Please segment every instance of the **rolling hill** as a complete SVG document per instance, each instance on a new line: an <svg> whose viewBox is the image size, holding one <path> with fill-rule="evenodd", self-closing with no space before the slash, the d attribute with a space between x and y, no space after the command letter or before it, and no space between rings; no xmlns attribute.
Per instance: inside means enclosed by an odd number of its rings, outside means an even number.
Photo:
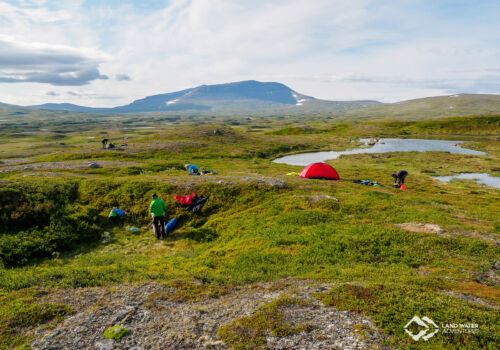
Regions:
<svg viewBox="0 0 500 350"><path fill-rule="evenodd" d="M348 118L379 119L383 118L394 119L400 119L402 118L414 120L419 119L430 119L438 117L447 117L471 115L500 113L500 95L484 94L458 94L454 95L431 97L410 100L393 103L382 104L363 109L342 112L342 116Z"/></svg>
<svg viewBox="0 0 500 350"><path fill-rule="evenodd" d="M242 115L283 116L321 115L337 119L397 119L414 120L486 114L500 114L500 95L486 94L462 94L422 98L385 104L375 101L366 100L354 101L328 101L301 94L280 83L265 83L254 81L241 82L215 85L205 85L175 92L155 95L136 100L129 104L110 108L95 108L66 103L51 103L25 107L0 103L0 120L12 120L22 116L26 119L34 120L45 117L50 119L69 118L84 113L90 117L95 116L101 117L121 114L158 112L162 114L235 116Z"/></svg>

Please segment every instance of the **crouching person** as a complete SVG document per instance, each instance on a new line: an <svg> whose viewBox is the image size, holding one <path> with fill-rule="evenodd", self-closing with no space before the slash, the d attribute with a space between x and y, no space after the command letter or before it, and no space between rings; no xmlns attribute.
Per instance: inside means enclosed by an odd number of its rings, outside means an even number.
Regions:
<svg viewBox="0 0 500 350"><path fill-rule="evenodd" d="M401 170L393 174L392 175L395 181L393 185L393 187L400 188L404 183L405 179L408 174L409 173L405 170Z"/></svg>
<svg viewBox="0 0 500 350"><path fill-rule="evenodd" d="M120 209L115 207L110 212L108 216L109 221L114 222L119 221L120 218L125 216L125 212L124 211Z"/></svg>
<svg viewBox="0 0 500 350"><path fill-rule="evenodd" d="M155 192L152 196L152 202L150 203L149 210L151 214L153 221L153 227L156 239L160 239L160 238L164 239L166 237L165 228L165 213L166 207L165 203L162 199L158 198L158 196Z"/></svg>
<svg viewBox="0 0 500 350"><path fill-rule="evenodd" d="M184 165L185 169L189 171L189 175L199 175L199 168L196 166L192 164L186 164Z"/></svg>

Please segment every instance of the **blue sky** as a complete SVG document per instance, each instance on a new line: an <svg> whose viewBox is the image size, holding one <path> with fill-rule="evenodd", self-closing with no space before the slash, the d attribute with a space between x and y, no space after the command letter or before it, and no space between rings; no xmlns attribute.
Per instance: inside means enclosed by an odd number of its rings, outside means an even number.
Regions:
<svg viewBox="0 0 500 350"><path fill-rule="evenodd" d="M232 0L171 0L159 1L107 0L30 0L20 1L0 0L0 102L25 105L49 102L67 102L91 106L116 106L149 95L174 91L203 84L219 83L251 79L282 82L299 92L321 98L333 100L372 99L388 102L427 96L461 93L500 93L500 1L443 1L295 0L254 1Z"/></svg>

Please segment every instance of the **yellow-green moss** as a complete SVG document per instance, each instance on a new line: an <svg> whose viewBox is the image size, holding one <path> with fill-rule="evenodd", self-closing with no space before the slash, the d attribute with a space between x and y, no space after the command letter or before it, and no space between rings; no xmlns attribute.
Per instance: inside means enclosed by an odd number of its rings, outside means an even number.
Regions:
<svg viewBox="0 0 500 350"><path fill-rule="evenodd" d="M121 325L116 325L109 328L104 332L103 336L106 338L118 340L131 333L131 331L123 326Z"/></svg>

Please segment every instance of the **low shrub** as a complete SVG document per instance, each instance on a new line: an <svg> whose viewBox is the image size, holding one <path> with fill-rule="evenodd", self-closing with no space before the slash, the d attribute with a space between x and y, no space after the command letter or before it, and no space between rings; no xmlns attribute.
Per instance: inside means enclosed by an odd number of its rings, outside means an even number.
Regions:
<svg viewBox="0 0 500 350"><path fill-rule="evenodd" d="M49 257L56 253L73 249L81 244L99 240L103 231L99 225L101 221L97 211L93 207L78 205L78 184L74 182L65 182L52 181L46 182L17 183L6 186L0 190L0 253L0 261L5 267L20 266L25 265L38 258Z"/></svg>

